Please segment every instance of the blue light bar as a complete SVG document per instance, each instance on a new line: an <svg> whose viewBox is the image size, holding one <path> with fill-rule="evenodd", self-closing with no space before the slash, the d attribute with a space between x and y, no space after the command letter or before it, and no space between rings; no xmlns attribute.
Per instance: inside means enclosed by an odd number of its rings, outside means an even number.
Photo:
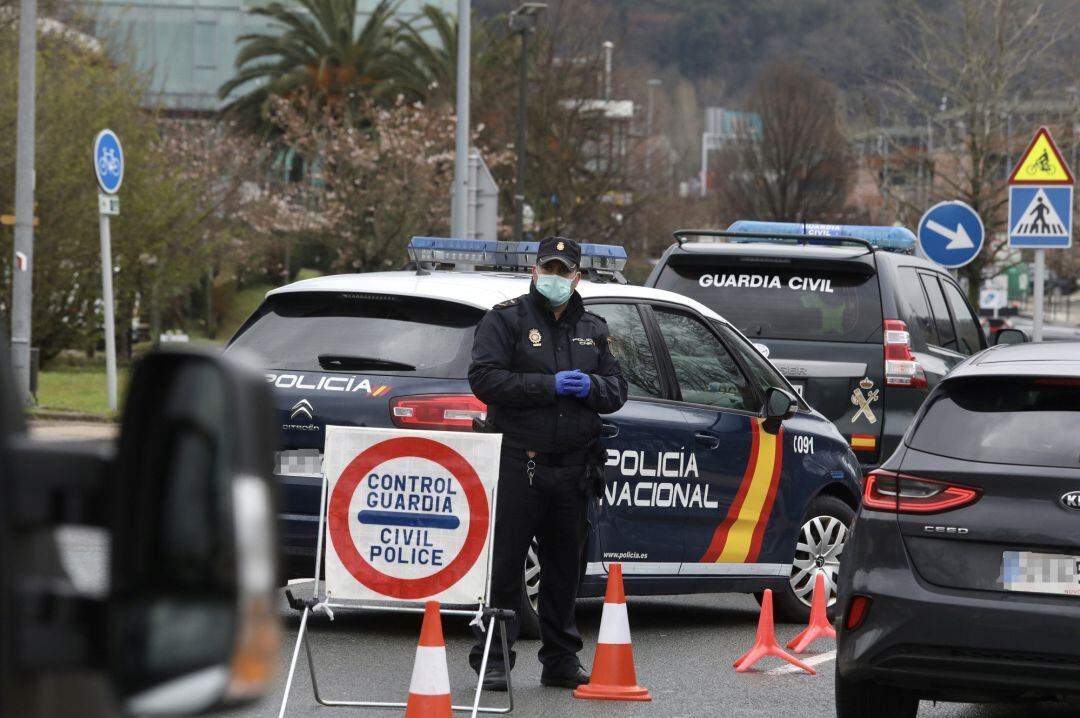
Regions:
<svg viewBox="0 0 1080 718"><path fill-rule="evenodd" d="M448 238L414 237L409 241L408 250L410 258L418 264L450 264L464 268L473 268L480 266L526 271L535 264L539 243ZM627 262L627 254L622 246L586 243L581 245L582 255L580 268L584 270L621 271Z"/></svg>
<svg viewBox="0 0 1080 718"><path fill-rule="evenodd" d="M880 249L910 253L914 251L916 239L913 233L905 227L825 224L739 220L729 226L728 231L737 232L795 234L829 237L845 237L863 239ZM770 241L754 238L738 239L734 237L733 241ZM776 241L782 241L783 237L777 237ZM820 244L831 244L825 240Z"/></svg>

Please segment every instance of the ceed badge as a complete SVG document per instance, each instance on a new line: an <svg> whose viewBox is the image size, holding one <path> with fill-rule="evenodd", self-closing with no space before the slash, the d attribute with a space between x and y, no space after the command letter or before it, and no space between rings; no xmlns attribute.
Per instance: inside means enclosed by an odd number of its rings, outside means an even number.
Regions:
<svg viewBox="0 0 1080 718"><path fill-rule="evenodd" d="M850 422L854 423L863 415L872 424L876 423L877 419L871 407L872 403L878 401L879 397L879 390L873 388L875 383L869 377L865 377L859 382L859 386L854 390L851 396L851 403L859 409L852 418Z"/></svg>
<svg viewBox="0 0 1080 718"><path fill-rule="evenodd" d="M528 339L534 347L540 347L541 345L542 337L540 332L537 328L529 329L528 335Z"/></svg>

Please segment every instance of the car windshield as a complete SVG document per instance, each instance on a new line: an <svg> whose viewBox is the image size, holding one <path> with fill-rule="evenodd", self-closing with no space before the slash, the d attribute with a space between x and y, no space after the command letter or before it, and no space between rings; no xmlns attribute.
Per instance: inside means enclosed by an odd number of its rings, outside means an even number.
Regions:
<svg viewBox="0 0 1080 718"><path fill-rule="evenodd" d="M688 296L717 311L751 339L785 339L846 342L881 342L882 313L877 278L864 264L838 266L775 264L753 264L735 259L711 258L680 258L676 256L660 273L656 286Z"/></svg>
<svg viewBox="0 0 1080 718"><path fill-rule="evenodd" d="M474 330L483 314L481 310L452 302L395 296L348 293L312 292L275 295L270 297L240 331L229 347L250 350L261 357L268 368L321 371L377 370L382 374L464 379L467 375Z"/></svg>
<svg viewBox="0 0 1080 718"><path fill-rule="evenodd" d="M1076 468L1080 468L1080 434L1076 429L1080 416L1080 379L1019 379L1007 378L957 380L948 384L945 393L939 395L929 407L910 439L909 445L917 450L949 457L980 462Z"/></svg>

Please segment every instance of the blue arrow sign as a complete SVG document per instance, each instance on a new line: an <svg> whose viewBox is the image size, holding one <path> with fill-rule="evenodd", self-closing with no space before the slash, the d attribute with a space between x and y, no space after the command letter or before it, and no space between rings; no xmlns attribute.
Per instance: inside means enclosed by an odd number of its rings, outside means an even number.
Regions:
<svg viewBox="0 0 1080 718"><path fill-rule="evenodd" d="M123 154L119 139L111 130L106 129L99 132L94 139L93 152L93 159L95 175L102 191L109 194L115 194L122 184L124 167Z"/></svg>
<svg viewBox="0 0 1080 718"><path fill-rule="evenodd" d="M981 249L984 241L984 228L980 217L970 206L958 201L941 202L931 208L923 215L918 228L918 240L923 252L928 259L944 267L953 268L964 266L973 260Z"/></svg>

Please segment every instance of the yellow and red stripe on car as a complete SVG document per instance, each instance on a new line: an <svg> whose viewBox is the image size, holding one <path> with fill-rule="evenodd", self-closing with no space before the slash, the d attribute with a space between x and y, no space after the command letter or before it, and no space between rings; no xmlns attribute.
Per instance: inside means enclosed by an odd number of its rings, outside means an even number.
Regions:
<svg viewBox="0 0 1080 718"><path fill-rule="evenodd" d="M373 397L377 397L382 395L388 392L391 387L387 385L382 385L372 390L371 395Z"/></svg>
<svg viewBox="0 0 1080 718"><path fill-rule="evenodd" d="M752 435L752 445L748 463L737 494L724 520L717 528L710 544L700 561L707 563L752 563L757 561L765 531L777 492L782 465L783 445L783 434L782 429L775 435L763 430L761 420L755 418L751 421Z"/></svg>

